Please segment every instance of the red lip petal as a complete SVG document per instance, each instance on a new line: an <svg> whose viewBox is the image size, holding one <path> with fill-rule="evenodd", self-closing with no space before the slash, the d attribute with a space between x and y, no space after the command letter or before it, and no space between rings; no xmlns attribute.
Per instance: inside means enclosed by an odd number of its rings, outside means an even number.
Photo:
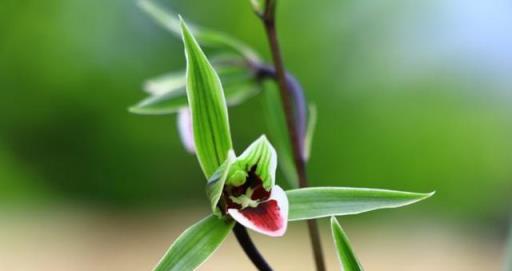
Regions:
<svg viewBox="0 0 512 271"><path fill-rule="evenodd" d="M247 208L242 210L234 209L228 209L228 213L238 222L246 227L263 234L276 237L284 235L287 227L288 207L288 201L285 192L280 187L276 186L272 189L272 194L269 200L261 203L256 208Z"/></svg>
<svg viewBox="0 0 512 271"><path fill-rule="evenodd" d="M283 219L280 215L280 211L276 201L274 200L269 200L269 201L259 204L259 206L255 208L247 208L241 211L241 214L249 220L253 222L255 226L265 231L275 232L279 230L283 225Z"/></svg>

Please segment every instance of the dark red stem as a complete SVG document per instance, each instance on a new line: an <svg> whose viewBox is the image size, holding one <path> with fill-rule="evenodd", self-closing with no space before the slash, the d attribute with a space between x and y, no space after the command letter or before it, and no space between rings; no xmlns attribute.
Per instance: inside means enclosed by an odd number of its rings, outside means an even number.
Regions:
<svg viewBox="0 0 512 271"><path fill-rule="evenodd" d="M300 133L301 128L297 126L296 118L294 118L294 106L290 93L292 93L291 87L287 77L281 53L279 42L277 36L275 18L276 4L276 0L267 0L264 12L260 16L264 24L271 51L272 58L275 69L276 78L279 86L282 104L285 114L288 131L292 145L293 156L298 176L300 188L309 186L306 171L306 166L303 154L303 137ZM307 224L311 241L317 271L326 271L318 226L315 220L309 220Z"/></svg>

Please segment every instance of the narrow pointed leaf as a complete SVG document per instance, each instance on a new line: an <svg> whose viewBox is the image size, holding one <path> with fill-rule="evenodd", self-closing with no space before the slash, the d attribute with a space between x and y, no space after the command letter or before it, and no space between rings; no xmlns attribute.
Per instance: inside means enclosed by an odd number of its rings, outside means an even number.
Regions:
<svg viewBox="0 0 512 271"><path fill-rule="evenodd" d="M138 3L139 7L148 14L158 23L162 26L167 29L178 37L181 36L181 31L180 22L178 16L174 13L168 10L164 10L164 9L160 7L152 1L148 0L139 0Z"/></svg>
<svg viewBox="0 0 512 271"><path fill-rule="evenodd" d="M219 54L211 58L211 62L222 79L223 84L230 84L250 81L254 80L254 74L252 70L244 64L244 59L232 54ZM184 88L186 85L186 71L177 71L158 76L145 81L143 87L144 91L154 96L159 96L175 91L181 91L185 93Z"/></svg>
<svg viewBox="0 0 512 271"><path fill-rule="evenodd" d="M183 70L178 72L175 72L162 75L158 77L147 80L144 84L143 89L148 93L155 96L163 95L175 91L180 91L184 93L184 88L186 84L186 74Z"/></svg>
<svg viewBox="0 0 512 271"><path fill-rule="evenodd" d="M307 130L306 132L304 146L304 160L307 161L309 160L311 152L311 148L317 122L317 109L315 105L311 105L309 106L308 115Z"/></svg>
<svg viewBox="0 0 512 271"><path fill-rule="evenodd" d="M188 106L188 104L185 87L184 86L179 89L160 95L151 96L141 101L137 104L129 108L129 111L132 113L144 115L160 115L173 114L179 112L183 108Z"/></svg>
<svg viewBox="0 0 512 271"><path fill-rule="evenodd" d="M243 56L248 59L255 60L259 58L255 52L252 49L242 42L224 33L211 30L202 27L190 25L190 29L193 34L202 45L219 48L226 48ZM148 14L159 24L178 37L181 37L181 32L180 21L178 15L170 10L166 10L149 0L139 0L139 7Z"/></svg>
<svg viewBox="0 0 512 271"><path fill-rule="evenodd" d="M361 271L363 270L351 247L350 242L347 236L343 230L341 226L335 217L331 217L331 226L332 234L334 242L337 252L338 258L343 268L341 269L344 271Z"/></svg>
<svg viewBox="0 0 512 271"><path fill-rule="evenodd" d="M252 82L244 83L234 85L230 85L225 88L226 101L228 106L235 106L239 105L243 103L249 99L255 96L260 92L260 88Z"/></svg>
<svg viewBox="0 0 512 271"><path fill-rule="evenodd" d="M232 164L236 157L234 151L230 150L228 154L228 157L224 163L217 169L213 175L209 178L207 186L207 195L210 201L212 211L217 215L220 215L217 205L221 197L223 190L225 182L228 176L229 170Z"/></svg>
<svg viewBox="0 0 512 271"><path fill-rule="evenodd" d="M163 95L151 96L143 100L137 104L129 108L130 113L144 115L163 115L174 114L178 112L183 108L188 106L185 87L184 87L179 90L170 92ZM236 106L257 95L260 91L257 85L256 85L251 82L236 84L226 86L224 90L226 97L226 102L228 106Z"/></svg>
<svg viewBox="0 0 512 271"><path fill-rule="evenodd" d="M208 179L226 159L229 151L232 147L227 108L223 89L219 78L217 74L189 30L182 20L182 32L187 62L187 92L188 102L191 110L195 143L197 156L202 169Z"/></svg>
<svg viewBox="0 0 512 271"><path fill-rule="evenodd" d="M234 226L234 222L227 222L215 216L212 215L200 221L189 228L178 237L154 269L154 271L171 271L194 270L204 262L218 248Z"/></svg>
<svg viewBox="0 0 512 271"><path fill-rule="evenodd" d="M182 79L178 77L179 73L173 73L173 78L162 77L148 81L145 85L147 92L151 91L155 94L143 100L129 109L130 112L143 115L160 115L173 114L188 106L186 88L186 80L180 81ZM245 69L230 67L218 68L226 99L227 105L232 106L237 105L249 99L259 93L260 89L253 79L251 74Z"/></svg>
<svg viewBox="0 0 512 271"><path fill-rule="evenodd" d="M282 107L278 90L271 84L265 84L265 89L264 93L265 99L265 116L268 127L269 134L277 150L279 161L278 165L281 172L284 176L286 181L286 185L290 188L298 188L298 178L292 154L291 145L286 127L285 116Z"/></svg>
<svg viewBox="0 0 512 271"><path fill-rule="evenodd" d="M222 32L215 31L209 30L207 31L203 29L198 33L198 38L200 42L205 44L205 46L209 46L213 47L230 49L232 51L237 53L252 62L260 62L259 57L251 48L241 41L233 37Z"/></svg>
<svg viewBox="0 0 512 271"><path fill-rule="evenodd" d="M424 194L380 189L357 188L335 187L315 187L311 188L305 188L286 191L290 202L289 221L313 219L334 216L352 215L380 209L395 208L412 204L430 197L435 193Z"/></svg>

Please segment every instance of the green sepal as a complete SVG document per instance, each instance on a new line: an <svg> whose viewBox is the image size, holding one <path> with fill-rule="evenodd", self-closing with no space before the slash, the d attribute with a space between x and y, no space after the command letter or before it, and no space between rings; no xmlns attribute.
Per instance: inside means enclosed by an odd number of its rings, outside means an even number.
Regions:
<svg viewBox="0 0 512 271"><path fill-rule="evenodd" d="M188 106L188 104L185 87L183 85L180 89L173 91L160 95L156 95L150 96L144 99L135 105L129 108L129 110L131 113L143 115L164 115L177 113L179 111L183 108Z"/></svg>
<svg viewBox="0 0 512 271"><path fill-rule="evenodd" d="M379 189L359 188L337 187L311 187L286 191L289 202L289 215L288 220L293 221L313 219L334 216L353 215L380 209L395 208L406 206L423 200L430 197L435 193L415 193L389 190Z"/></svg>
<svg viewBox="0 0 512 271"><path fill-rule="evenodd" d="M210 201L212 211L216 216L221 216L221 213L218 207L218 203L222 195L223 189L231 166L233 162L236 158L234 151L230 150L228 154L228 158L226 160L215 172L209 179L207 185L206 189L207 195Z"/></svg>
<svg viewBox="0 0 512 271"><path fill-rule="evenodd" d="M247 148L233 163L229 170L229 176L226 183L235 186L240 186L244 184L245 178L249 172L253 167L257 167L255 173L263 181L263 186L267 191L271 190L275 183L275 173L277 165L277 155L275 150L265 135L262 135Z"/></svg>
<svg viewBox="0 0 512 271"><path fill-rule="evenodd" d="M338 258L341 264L343 271L364 271L361 265L356 257L350 244L350 241L345 233L336 218L333 216L331 219L331 228L333 240L337 251Z"/></svg>
<svg viewBox="0 0 512 271"><path fill-rule="evenodd" d="M149 94L157 96L157 95L161 95L175 91L179 91L185 87L186 83L186 75L185 71L174 72L165 74L145 81L143 86L143 90Z"/></svg>
<svg viewBox="0 0 512 271"><path fill-rule="evenodd" d="M191 110L195 147L198 160L205 176L209 178L226 159L228 152L232 147L227 108L223 89L219 77L191 33L184 21L181 21L183 41L184 43L187 62L187 93L188 103Z"/></svg>
<svg viewBox="0 0 512 271"><path fill-rule="evenodd" d="M156 80L151 80L144 85L152 87L153 91L161 94L149 96L128 109L132 113L144 115L161 115L174 114L184 107L188 106L185 87L186 81L180 86L175 85L178 79L173 80L170 78L161 77ZM217 68L223 85L226 98L226 102L228 106L236 106L246 101L259 93L260 89L258 85L252 78L248 71L239 68L229 67ZM165 86L166 81L173 85L171 86ZM154 90L159 89L159 91Z"/></svg>
<svg viewBox="0 0 512 271"><path fill-rule="evenodd" d="M157 265L152 271L173 271L194 270L210 257L221 244L234 226L234 221L227 221L216 216L210 215L189 228L176 239Z"/></svg>

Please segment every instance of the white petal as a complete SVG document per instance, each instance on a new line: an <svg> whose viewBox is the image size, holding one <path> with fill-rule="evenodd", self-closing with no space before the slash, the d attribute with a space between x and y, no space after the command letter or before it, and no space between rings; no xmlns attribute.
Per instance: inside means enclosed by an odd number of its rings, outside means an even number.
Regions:
<svg viewBox="0 0 512 271"><path fill-rule="evenodd" d="M181 141L185 148L188 152L194 154L195 152L195 148L194 137L193 133L191 113L189 107L181 109L178 113L178 120L177 118L178 129Z"/></svg>
<svg viewBox="0 0 512 271"><path fill-rule="evenodd" d="M246 227L262 234L274 237L284 236L287 228L288 214L288 200L285 191L278 186L274 186L271 192L270 198L255 208L247 208L243 210L233 209L228 209L228 212L234 220Z"/></svg>

